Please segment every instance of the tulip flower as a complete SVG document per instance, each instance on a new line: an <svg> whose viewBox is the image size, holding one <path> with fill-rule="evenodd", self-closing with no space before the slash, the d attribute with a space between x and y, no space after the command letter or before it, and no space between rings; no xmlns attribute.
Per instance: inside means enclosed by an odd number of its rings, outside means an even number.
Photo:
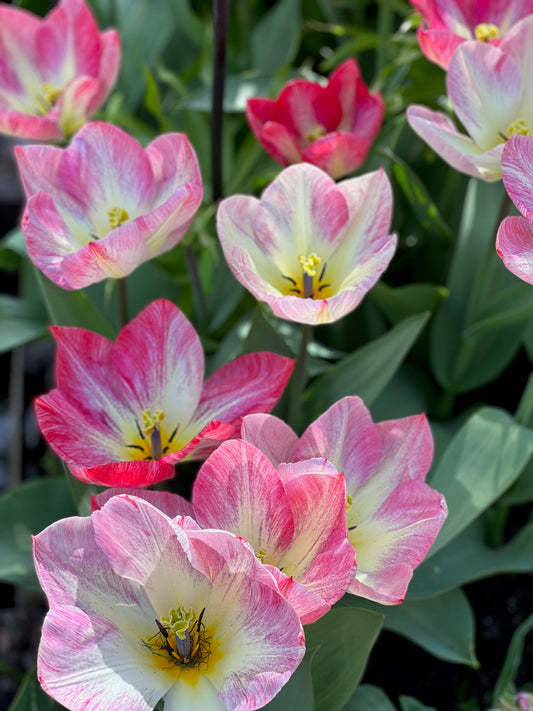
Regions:
<svg viewBox="0 0 533 711"><path fill-rule="evenodd" d="M458 47L451 61L447 75L447 88L450 100L456 114L468 135L460 133L447 115L416 105L410 106L407 111L407 118L414 131L450 165L461 172L491 182L501 179L501 156L506 140L517 134L531 134L533 130L533 88L530 81L530 67L533 62L533 16L529 16L514 26L505 36L498 47L475 41L465 42Z"/></svg>
<svg viewBox="0 0 533 711"><path fill-rule="evenodd" d="M316 459L295 463L280 464L276 469L265 455L250 443L238 440L224 442L205 462L198 473L193 489L192 498L195 519L202 527L227 530L244 538L253 546L256 556L276 574L281 591L297 611L303 624L311 623L326 613L334 602L344 595L355 574L355 552L347 537L346 520L346 485L344 475L323 459Z"/></svg>
<svg viewBox="0 0 533 711"><path fill-rule="evenodd" d="M315 457L325 458L346 476L347 522L350 541L355 550L357 561L356 577L348 588L348 592L385 604L397 604L403 601L414 569L425 557L444 522L448 510L443 496L423 482L432 462L433 444L431 432L424 414L375 424L359 397L346 397L336 403L308 427L300 439L285 423L270 415L252 415L244 418L240 436L264 452L275 467L286 461L299 462Z"/></svg>
<svg viewBox="0 0 533 711"><path fill-rule="evenodd" d="M130 136L115 126L100 122L92 122L81 129L66 149L42 145L19 147L15 149L21 176L28 200L22 223L30 258L53 282L66 289L79 289L108 278L120 278L129 274L142 263L172 248L181 240L201 203L203 192L199 167L193 148L184 134L170 133L157 137L145 150Z"/></svg>
<svg viewBox="0 0 533 711"><path fill-rule="evenodd" d="M59 141L78 130L104 102L116 81L120 62L120 40L116 31L110 30L100 33L88 5L82 0L62 0L42 19L24 10L2 3L0 7L0 132L21 138L39 141Z"/></svg>
<svg viewBox="0 0 533 711"><path fill-rule="evenodd" d="M163 697L165 711L204 710L254 711L272 700L297 667L304 654L304 634L297 614L279 592L273 578L242 539L222 531L201 531L189 518L173 519L142 499L129 496L115 496L89 517L75 517L57 521L34 538L34 560L40 582L51 606L44 622L38 656L38 678L44 690L69 710L106 709L117 711L150 711Z"/></svg>
<svg viewBox="0 0 533 711"><path fill-rule="evenodd" d="M177 307L164 299L152 303L125 327L121 330L115 343L93 332L78 328L56 327L53 332L57 342L57 388L36 400L36 412L41 431L53 449L67 464L71 472L82 481L110 486L145 486L174 475L173 464L185 457L203 459L224 440L239 435L241 416L254 412L268 412L274 407L291 375L294 360L267 352L244 355L218 369L203 384L204 356L199 337L193 327Z"/></svg>
<svg viewBox="0 0 533 711"><path fill-rule="evenodd" d="M422 22L417 31L420 48L427 58L447 70L454 51L461 43L473 39L490 44L499 45L502 39L519 20L533 13L533 0L477 0L473 2L469 0L410 0L412 5L421 14Z"/></svg>
<svg viewBox="0 0 533 711"><path fill-rule="evenodd" d="M396 247L396 236L389 234L392 205L391 187L386 175L382 170L336 183L320 169L306 163L287 167L267 188L260 199L242 195L234 195L222 201L217 214L218 233L226 259L235 276L257 299L267 302L277 316L300 323L313 324L334 322L355 308L388 265Z"/></svg>
<svg viewBox="0 0 533 711"><path fill-rule="evenodd" d="M502 222L498 230L496 248L506 267L519 278L533 285L533 137L525 136L516 136L507 142L503 152L502 163L502 176L507 192L514 203L523 216L516 216L506 217Z"/></svg>
<svg viewBox="0 0 533 711"><path fill-rule="evenodd" d="M363 164L372 143L379 131L383 120L384 104L381 94L369 92L361 77L359 67L354 59L348 59L332 73L326 86L301 79L290 81L276 100L261 98L252 98L247 101L246 116L251 128L259 141L271 157L283 166L304 161L317 166L336 179L350 174Z"/></svg>

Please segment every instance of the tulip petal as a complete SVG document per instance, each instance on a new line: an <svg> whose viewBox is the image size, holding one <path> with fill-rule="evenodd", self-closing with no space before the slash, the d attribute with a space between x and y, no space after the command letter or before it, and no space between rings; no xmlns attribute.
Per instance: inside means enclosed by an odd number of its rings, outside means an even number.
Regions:
<svg viewBox="0 0 533 711"><path fill-rule="evenodd" d="M272 415L258 413L245 416L242 422L240 437L262 451L276 468L283 462L293 462L299 439L292 429L280 419Z"/></svg>
<svg viewBox="0 0 533 711"><path fill-rule="evenodd" d="M533 227L525 218L512 216L504 219L498 230L496 244L496 250L508 270L527 283L533 284Z"/></svg>
<svg viewBox="0 0 533 711"><path fill-rule="evenodd" d="M145 490L131 487L115 487L106 490L96 495L91 496L91 511L100 510L108 500L114 496L125 494L144 499L163 512L170 518L185 516L194 517L194 510L191 504L179 495L164 491Z"/></svg>
<svg viewBox="0 0 533 711"><path fill-rule="evenodd" d="M533 137L527 136L513 136L506 144L502 156L502 175L505 187L511 199L523 216L531 223L533 222L533 197L532 193L533 179Z"/></svg>

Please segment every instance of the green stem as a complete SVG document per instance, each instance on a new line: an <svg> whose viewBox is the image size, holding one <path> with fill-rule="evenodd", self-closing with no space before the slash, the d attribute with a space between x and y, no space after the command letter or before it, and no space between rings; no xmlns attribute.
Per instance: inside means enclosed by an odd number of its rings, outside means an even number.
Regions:
<svg viewBox="0 0 533 711"><path fill-rule="evenodd" d="M127 290L126 286L126 282L125 278L117 279L118 311L119 309L119 325L122 329L128 322Z"/></svg>
<svg viewBox="0 0 533 711"><path fill-rule="evenodd" d="M387 59L386 55L387 49L387 44L393 32L393 12L390 0L380 0L378 9L377 28L376 68L375 69L375 74L377 78L387 63Z"/></svg>
<svg viewBox="0 0 533 711"><path fill-rule="evenodd" d="M302 397L305 386L305 370L308 346L312 336L313 327L308 324L302 324L300 347L291 380L290 397L288 412L288 422L298 433L302 402Z"/></svg>
<svg viewBox="0 0 533 711"><path fill-rule="evenodd" d="M212 201L216 202L223 197L222 176L222 139L223 105L225 74L226 50L229 10L229 0L214 0L213 6L214 38L212 106L211 119L211 157L212 179Z"/></svg>

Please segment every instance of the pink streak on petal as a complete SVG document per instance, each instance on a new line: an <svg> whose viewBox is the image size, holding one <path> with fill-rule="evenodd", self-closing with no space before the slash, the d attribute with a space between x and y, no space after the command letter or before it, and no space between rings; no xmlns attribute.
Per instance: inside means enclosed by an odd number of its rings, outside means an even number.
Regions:
<svg viewBox="0 0 533 711"><path fill-rule="evenodd" d="M533 284L533 227L525 218L512 216L504 219L498 230L496 244L496 250L508 270L527 283Z"/></svg>
<svg viewBox="0 0 533 711"><path fill-rule="evenodd" d="M104 491L96 495L91 496L91 511L95 511L101 509L108 500L114 496L124 494L141 498L147 501L171 518L186 516L194 517L194 510L191 504L179 495L164 491L145 490L131 487L115 487Z"/></svg>
<svg viewBox="0 0 533 711"><path fill-rule="evenodd" d="M257 137L261 144L272 158L283 166L288 166L302 161L302 155L297 136L286 127L281 124L272 121L268 121L263 127Z"/></svg>
<svg viewBox="0 0 533 711"><path fill-rule="evenodd" d="M168 200L170 196L187 183L198 185L201 189L202 181L198 161L194 150L186 135L178 133L172 133L159 136L147 146L146 153L150 162L156 186L154 205L157 206Z"/></svg>
<svg viewBox="0 0 533 711"><path fill-rule="evenodd" d="M242 421L240 437L253 445L263 452L276 469L281 462L293 462L295 452L298 445L298 437L290 427L280 419L272 415L259 413L245 416Z"/></svg>
<svg viewBox="0 0 533 711"><path fill-rule="evenodd" d="M505 187L511 199L521 213L529 222L533 224L533 163L533 137L527 136L513 136L505 145L502 156L502 175Z"/></svg>
<svg viewBox="0 0 533 711"><path fill-rule="evenodd" d="M142 487L149 486L161 481L175 477L175 471L173 466L161 460L157 461L135 461L131 460L88 466L83 466L73 462L68 462L69 469L76 478L86 483L117 487Z"/></svg>
<svg viewBox="0 0 533 711"><path fill-rule="evenodd" d="M303 160L319 167L335 179L348 175L358 169L364 162L372 142L371 138L346 132L335 132L324 136L310 144L302 153Z"/></svg>

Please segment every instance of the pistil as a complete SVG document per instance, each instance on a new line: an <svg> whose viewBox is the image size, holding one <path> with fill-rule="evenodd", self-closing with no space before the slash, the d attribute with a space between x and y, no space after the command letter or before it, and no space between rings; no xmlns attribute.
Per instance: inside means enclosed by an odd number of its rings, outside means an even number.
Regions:
<svg viewBox="0 0 533 711"><path fill-rule="evenodd" d="M481 23L476 26L474 30L474 34L475 38L479 41L485 42L494 40L498 38L500 33L499 28L497 25L490 23Z"/></svg>
<svg viewBox="0 0 533 711"><path fill-rule="evenodd" d="M147 640L143 640L143 644L152 654L164 658L175 666L194 668L207 664L210 654L210 641L203 622L205 607L197 618L192 610L180 606L176 608L172 608L167 616L155 621L159 632Z"/></svg>

